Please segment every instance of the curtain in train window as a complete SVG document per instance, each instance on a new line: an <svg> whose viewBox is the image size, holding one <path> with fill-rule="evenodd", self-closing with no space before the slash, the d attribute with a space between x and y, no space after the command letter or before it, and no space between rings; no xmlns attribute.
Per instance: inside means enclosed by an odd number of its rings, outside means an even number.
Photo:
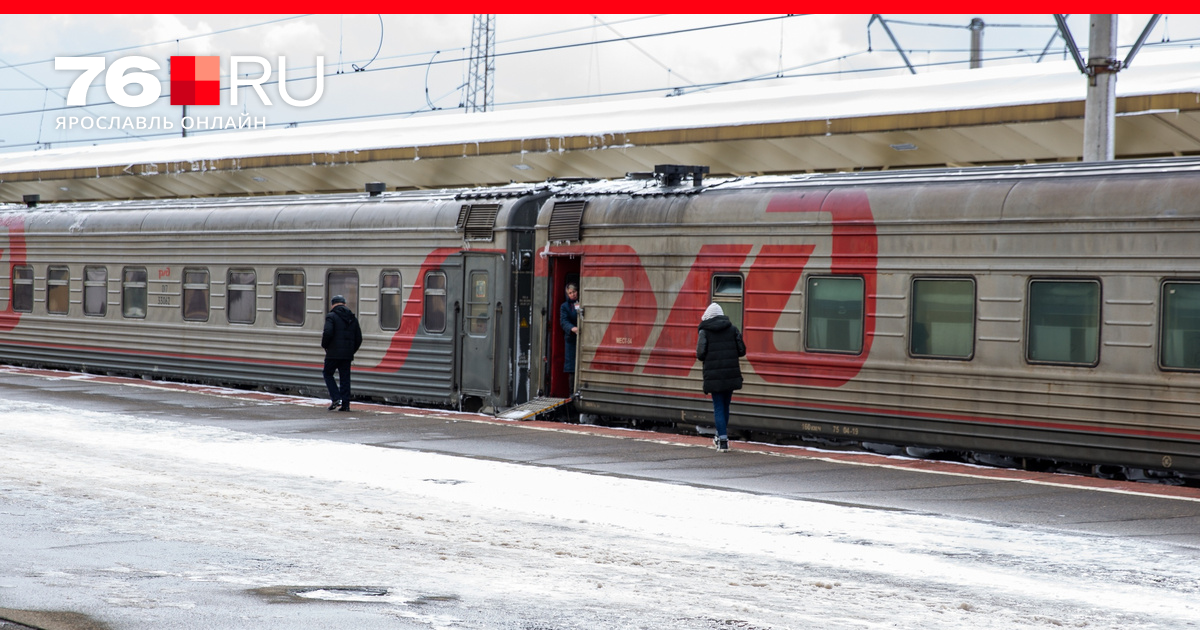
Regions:
<svg viewBox="0 0 1200 630"><path fill-rule="evenodd" d="M85 315L96 316L105 316L107 309L107 268L102 266L86 266L84 270L83 302Z"/></svg>
<svg viewBox="0 0 1200 630"><path fill-rule="evenodd" d="M399 270L386 270L381 273L380 284L379 317L381 330L398 330L400 326L402 307L402 279Z"/></svg>
<svg viewBox="0 0 1200 630"><path fill-rule="evenodd" d="M425 277L424 290L424 304L423 321L426 332L435 333L444 332L446 327L446 305L447 299L445 274L441 272L428 272Z"/></svg>
<svg viewBox="0 0 1200 630"><path fill-rule="evenodd" d="M257 301L257 279L255 270L238 269L240 270L230 270L228 274L226 315L230 323L252 324L256 321Z"/></svg>
<svg viewBox="0 0 1200 630"><path fill-rule="evenodd" d="M740 331L743 329L742 323L743 319L743 279L740 275L726 274L717 274L712 277L712 302L719 304L722 308L723 312Z"/></svg>
<svg viewBox="0 0 1200 630"><path fill-rule="evenodd" d="M47 312L54 314L67 314L69 307L69 268L64 266L49 266L47 276Z"/></svg>
<svg viewBox="0 0 1200 630"><path fill-rule="evenodd" d="M209 309L210 305L209 298L210 293L209 274L208 269L185 269L183 273L182 314L185 321L207 321L209 316Z"/></svg>
<svg viewBox="0 0 1200 630"><path fill-rule="evenodd" d="M1030 282L1027 327L1027 357L1029 361L1087 365L1095 365L1098 361L1100 330L1100 284L1094 281L1045 281Z"/></svg>
<svg viewBox="0 0 1200 630"><path fill-rule="evenodd" d="M145 318L147 313L147 283L148 275L145 267L123 269L122 282L122 313L125 318Z"/></svg>
<svg viewBox="0 0 1200 630"><path fill-rule="evenodd" d="M326 307L332 306L329 302L335 295L342 295L346 300L346 305L351 311L358 312L359 277L357 270L331 270L327 273L326 296Z"/></svg>
<svg viewBox="0 0 1200 630"><path fill-rule="evenodd" d="M968 358L972 357L975 321L975 298L974 281L966 279L915 279L912 286L912 315L910 321L910 352L913 356L947 358Z"/></svg>
<svg viewBox="0 0 1200 630"><path fill-rule="evenodd" d="M280 325L298 326L303 325L305 319L306 297L305 277L303 271L280 271L276 273L275 292L275 322Z"/></svg>
<svg viewBox="0 0 1200 630"><path fill-rule="evenodd" d="M467 333L472 336L485 337L488 333L489 276L486 271L472 271L469 278L469 288L467 302Z"/></svg>
<svg viewBox="0 0 1200 630"><path fill-rule="evenodd" d="M1200 283L1166 282L1162 289L1162 319L1160 347L1160 364L1165 368L1200 370Z"/></svg>
<svg viewBox="0 0 1200 630"><path fill-rule="evenodd" d="M28 265L14 265L12 271L12 309L16 312L32 312L33 302L33 267Z"/></svg>
<svg viewBox="0 0 1200 630"><path fill-rule="evenodd" d="M859 277L810 277L808 283L806 317L806 350L851 353L861 353L863 345L864 282Z"/></svg>

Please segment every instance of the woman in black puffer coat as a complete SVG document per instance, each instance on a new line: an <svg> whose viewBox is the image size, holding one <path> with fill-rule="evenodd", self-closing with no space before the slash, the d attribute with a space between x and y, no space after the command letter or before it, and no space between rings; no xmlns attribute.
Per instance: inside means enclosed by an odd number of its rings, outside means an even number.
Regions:
<svg viewBox="0 0 1200 630"><path fill-rule="evenodd" d="M734 326L718 304L712 303L705 311L699 326L697 357L703 364L703 392L712 395L717 435L713 441L719 451L728 451L727 427L733 391L741 389L743 385L739 358L745 356L746 350L740 331Z"/></svg>

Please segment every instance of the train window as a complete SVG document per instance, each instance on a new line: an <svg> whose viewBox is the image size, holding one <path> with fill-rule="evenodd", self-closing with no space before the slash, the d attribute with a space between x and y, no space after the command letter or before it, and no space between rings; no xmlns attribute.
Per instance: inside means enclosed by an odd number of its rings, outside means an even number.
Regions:
<svg viewBox="0 0 1200 630"><path fill-rule="evenodd" d="M426 272L424 287L424 301L423 324L426 332L435 333L445 332L446 327L446 304L447 300L446 285L446 276L444 272Z"/></svg>
<svg viewBox="0 0 1200 630"><path fill-rule="evenodd" d="M327 273L326 296L326 307L333 296L340 295L345 297L347 308L358 313L358 302L359 280L358 272L354 270L331 270Z"/></svg>
<svg viewBox="0 0 1200 630"><path fill-rule="evenodd" d="M975 283L968 279L913 279L909 343L910 353L916 357L967 359L972 358L975 323Z"/></svg>
<svg viewBox="0 0 1200 630"><path fill-rule="evenodd" d="M184 269L183 274L182 313L183 319L189 321L207 321L209 317L209 297L210 293L209 284L209 271L205 269Z"/></svg>
<svg viewBox="0 0 1200 630"><path fill-rule="evenodd" d="M303 325L305 319L306 297L305 274L301 271L278 271L276 275L275 290L275 322L280 325L298 326Z"/></svg>
<svg viewBox="0 0 1200 630"><path fill-rule="evenodd" d="M1095 281L1034 280L1030 281L1027 324L1027 359L1032 362L1084 365L1095 365L1098 361L1100 330L1100 283Z"/></svg>
<svg viewBox="0 0 1200 630"><path fill-rule="evenodd" d="M741 275L723 274L715 274L712 278L712 302L719 304L725 314L738 329L742 330L743 310L743 279Z"/></svg>
<svg viewBox="0 0 1200 630"><path fill-rule="evenodd" d="M809 278L807 286L806 329L806 349L812 351L860 354L863 348L864 310L864 281L858 277L837 277L824 276Z"/></svg>
<svg viewBox="0 0 1200 630"><path fill-rule="evenodd" d="M130 268L123 268L122 281L122 313L125 318L145 318L147 314L147 296L148 276L146 268L142 267Z"/></svg>
<svg viewBox="0 0 1200 630"><path fill-rule="evenodd" d="M1160 346L1160 360L1162 368L1185 370L1200 370L1200 283L1192 282L1165 282L1162 288L1162 318Z"/></svg>
<svg viewBox="0 0 1200 630"><path fill-rule="evenodd" d="M232 269L228 271L226 316L229 323L252 324L256 321L257 301L257 280L256 271L251 269Z"/></svg>
<svg viewBox="0 0 1200 630"><path fill-rule="evenodd" d="M12 311L17 312L32 312L33 302L33 267L28 265L14 265L12 269Z"/></svg>
<svg viewBox="0 0 1200 630"><path fill-rule="evenodd" d="M83 295L84 314L92 316L105 316L107 311L107 268L103 266L86 266L84 270Z"/></svg>
<svg viewBox="0 0 1200 630"><path fill-rule="evenodd" d="M469 280L469 289L467 301L467 331L470 336L486 336L488 332L489 275L486 271L472 271Z"/></svg>
<svg viewBox="0 0 1200 630"><path fill-rule="evenodd" d="M402 307L402 279L399 270L386 270L381 273L380 284L379 319L381 330L398 330L400 326Z"/></svg>
<svg viewBox="0 0 1200 630"><path fill-rule="evenodd" d="M54 314L67 314L69 307L69 285L70 275L69 268L65 266L49 266L47 276L47 312Z"/></svg>

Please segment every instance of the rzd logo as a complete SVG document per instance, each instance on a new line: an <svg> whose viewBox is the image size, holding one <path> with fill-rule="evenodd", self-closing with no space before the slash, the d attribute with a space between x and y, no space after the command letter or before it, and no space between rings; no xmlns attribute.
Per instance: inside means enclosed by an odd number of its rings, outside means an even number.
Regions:
<svg viewBox="0 0 1200 630"><path fill-rule="evenodd" d="M78 70L83 72L71 85L66 102L68 106L87 106L87 92L97 76L104 72L104 86L109 97L115 104L126 107L143 107L154 103L161 95L162 87L159 79L149 72L162 69L158 62L147 57L131 56L117 59L107 67L104 57L55 57L55 70ZM170 73L171 105L220 105L220 56L172 56ZM230 61L230 105L238 105L238 87L252 87L262 102L268 106L272 103L261 85L271 78L272 68L268 59L256 56L231 56ZM278 88L280 98L292 106L305 107L313 104L323 95L324 57L316 57L316 87L312 96L304 100L295 99L287 91L287 58L282 56L278 58L279 75ZM262 73L257 76L243 76L241 66L258 66ZM131 94L128 89L132 85L140 85L140 92Z"/></svg>

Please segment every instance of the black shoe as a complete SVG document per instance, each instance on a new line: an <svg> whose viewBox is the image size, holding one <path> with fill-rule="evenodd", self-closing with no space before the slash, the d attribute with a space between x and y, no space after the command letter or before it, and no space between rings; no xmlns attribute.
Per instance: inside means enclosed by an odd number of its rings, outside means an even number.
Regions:
<svg viewBox="0 0 1200 630"><path fill-rule="evenodd" d="M348 412L351 410L348 404L343 404L338 410L338 411L343 412Z"/></svg>
<svg viewBox="0 0 1200 630"><path fill-rule="evenodd" d="M334 400L328 408L329 411L334 411L338 409L342 402Z"/></svg>
<svg viewBox="0 0 1200 630"><path fill-rule="evenodd" d="M729 451L728 439L718 439L716 445L717 451L721 452L725 452Z"/></svg>

